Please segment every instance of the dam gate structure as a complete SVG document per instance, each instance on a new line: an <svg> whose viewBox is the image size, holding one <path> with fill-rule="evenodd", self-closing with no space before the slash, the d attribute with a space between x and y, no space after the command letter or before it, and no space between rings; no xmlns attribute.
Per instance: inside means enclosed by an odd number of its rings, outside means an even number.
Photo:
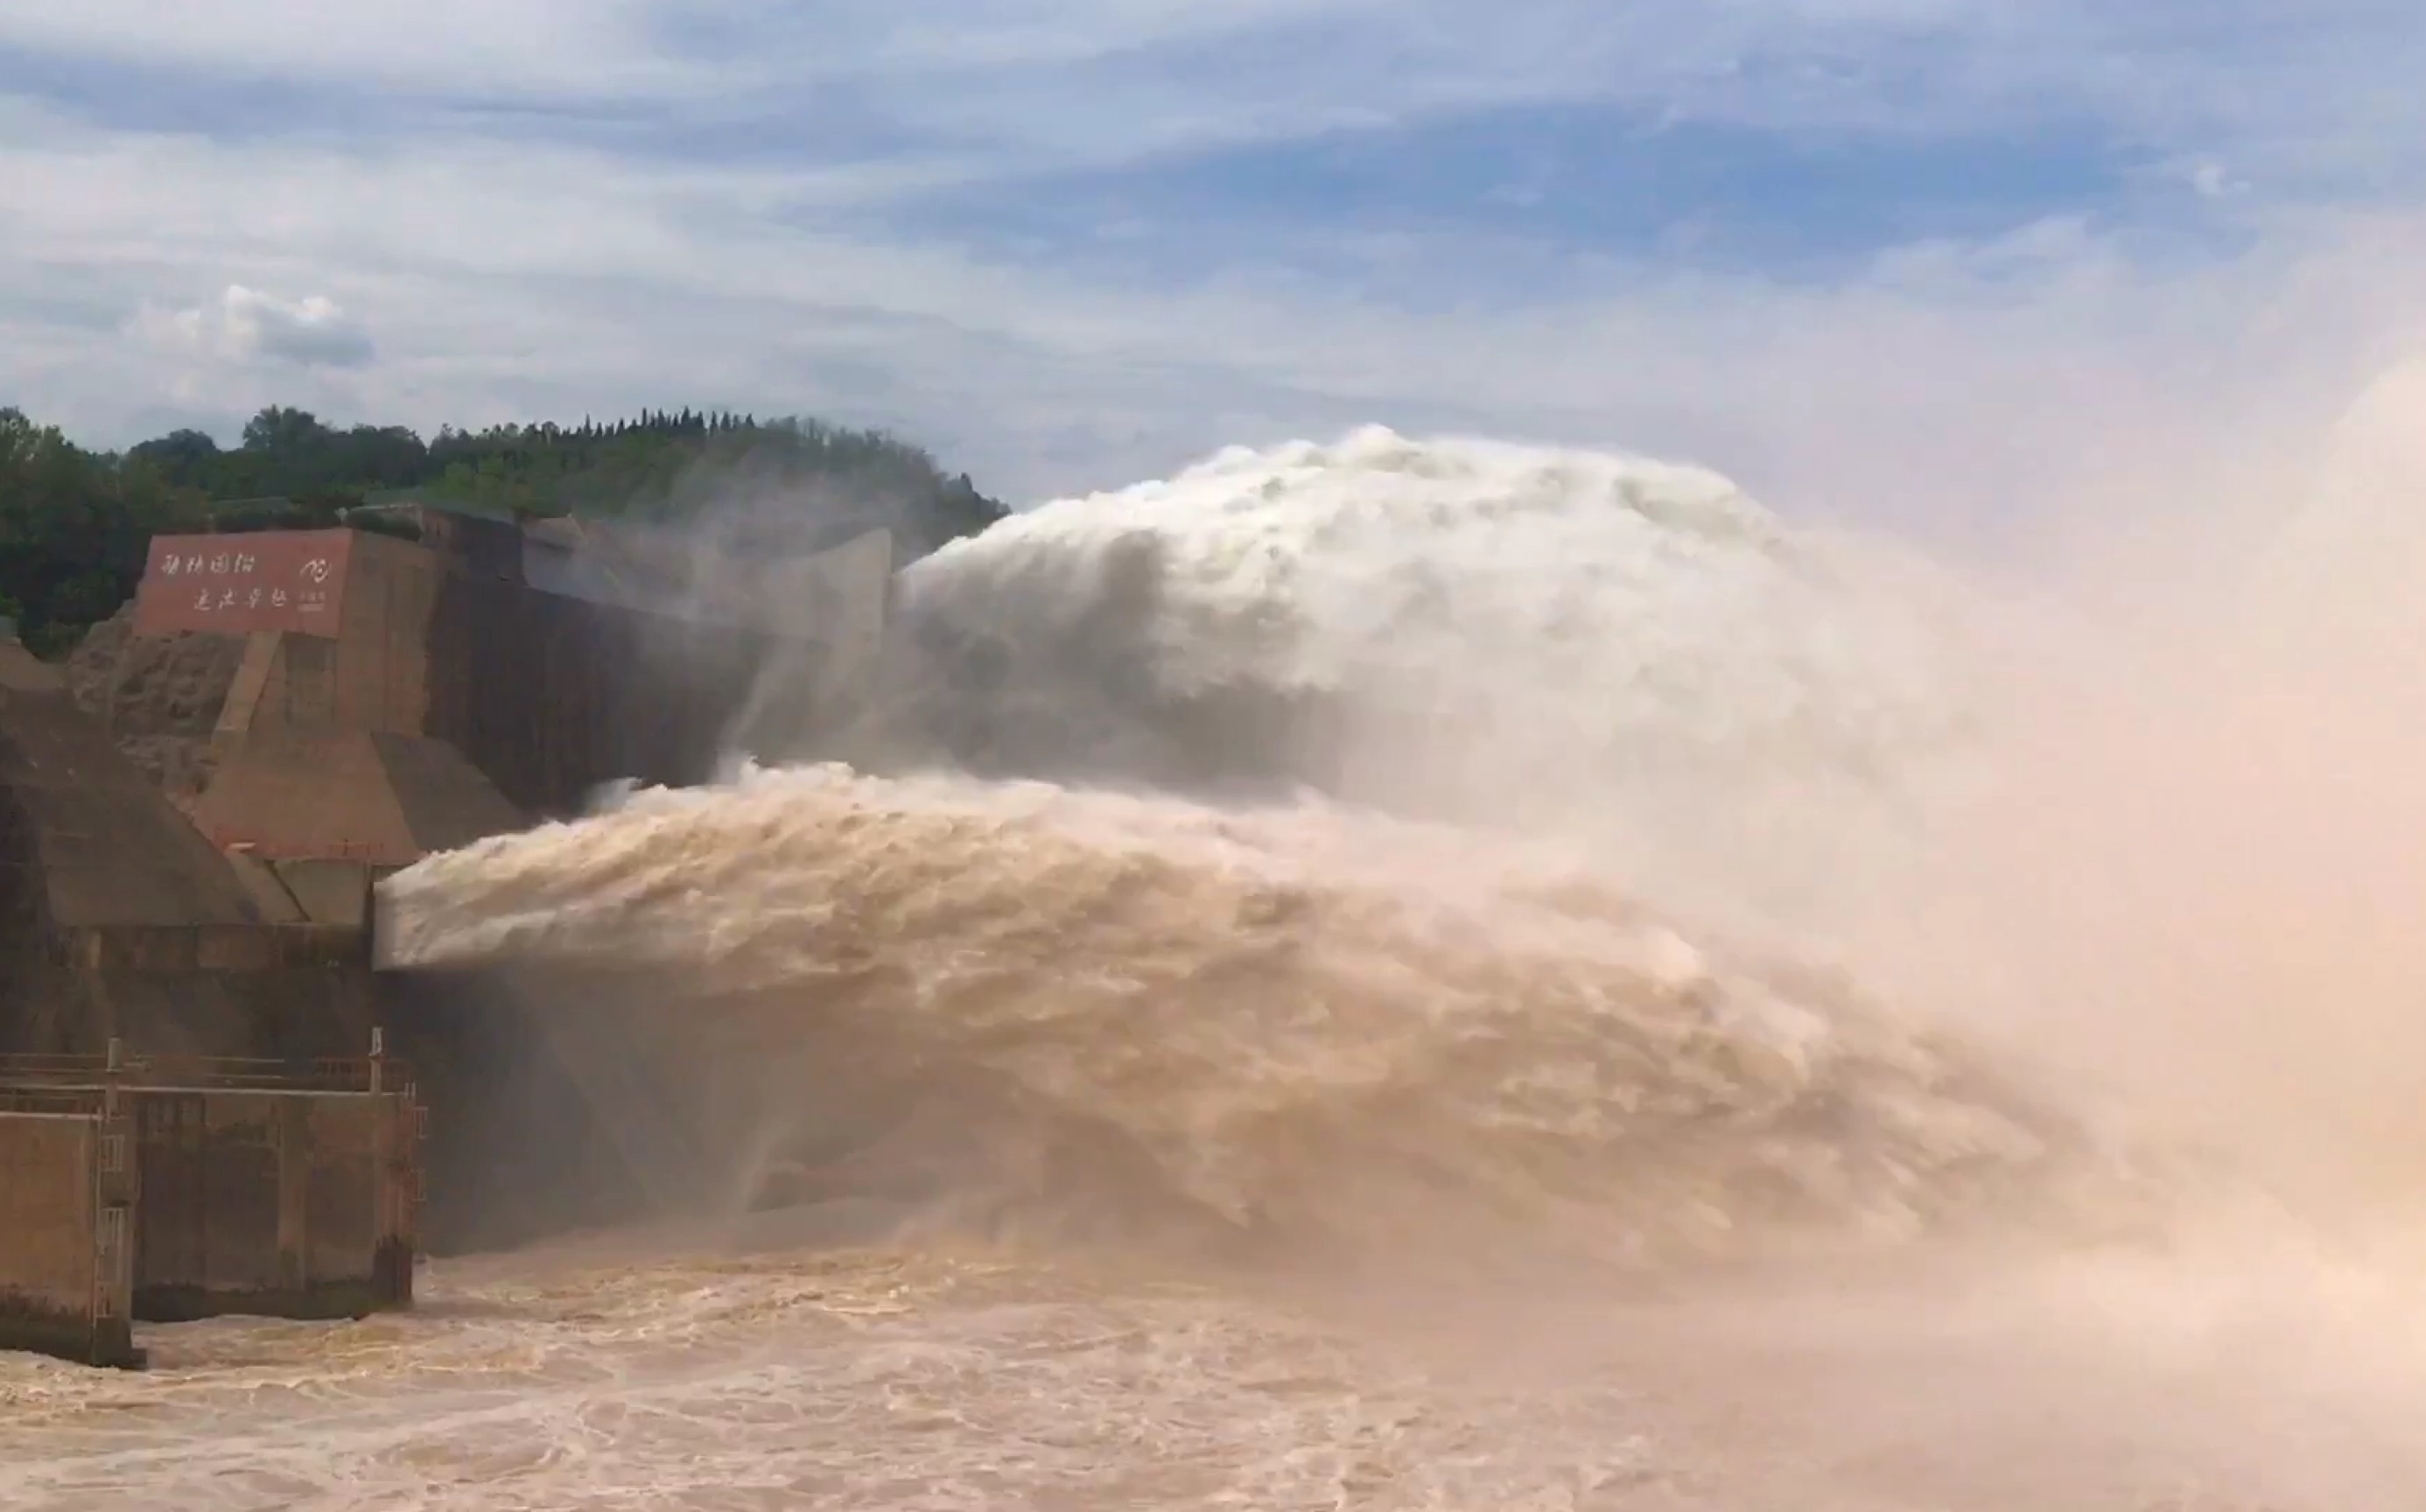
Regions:
<svg viewBox="0 0 2426 1512"><path fill-rule="evenodd" d="M338 529L156 536L134 598L58 665L0 635L0 1314L50 1321L0 1327L0 1348L25 1340L73 1358L124 1356L128 1323L233 1309L348 1311L409 1299L410 1263L382 1278L340 1191L394 1154L341 1099L396 1095L327 1071L378 1035L411 1062L439 1136L412 1152L412 1184L428 1169L434 1200L413 1207L412 1238L439 1254L518 1242L645 1202L666 1125L631 1071L644 1052L546 1008L569 992L563 983L391 968L377 900L383 878L431 855L581 812L610 784L689 785L717 780L729 748L794 753L849 721L872 684L886 633L896 546L881 527L813 555L701 574L687 549L590 523L491 521L415 503Z"/></svg>
<svg viewBox="0 0 2426 1512"><path fill-rule="evenodd" d="M422 1188L420 1150L426 1120L407 1071L376 1039L369 1057L303 1062L130 1055L115 1043L105 1056L0 1055L0 1345L101 1366L141 1366L131 1326L233 1314L323 1319L352 1318L411 1307Z"/></svg>

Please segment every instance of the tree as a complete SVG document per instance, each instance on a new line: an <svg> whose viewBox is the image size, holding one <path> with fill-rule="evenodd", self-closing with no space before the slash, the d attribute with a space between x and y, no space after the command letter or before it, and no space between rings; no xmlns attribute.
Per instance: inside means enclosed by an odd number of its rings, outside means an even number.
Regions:
<svg viewBox="0 0 2426 1512"><path fill-rule="evenodd" d="M246 449L267 452L299 450L309 446L329 434L315 415L301 410L272 405L259 411L243 428L243 444Z"/></svg>
<svg viewBox="0 0 2426 1512"><path fill-rule="evenodd" d="M192 429L179 429L160 438L143 442L130 449L127 459L154 467L165 480L181 487L206 488L222 455L217 441L206 433Z"/></svg>
<svg viewBox="0 0 2426 1512"><path fill-rule="evenodd" d="M16 409L0 410L0 596L14 604L21 636L28 647L46 654L65 651L89 624L107 616L132 593L142 573L151 536L194 526L205 516L201 496L170 486L147 462L109 458L77 448L55 427L39 426Z"/></svg>
<svg viewBox="0 0 2426 1512"><path fill-rule="evenodd" d="M502 426L477 432L442 430L429 450L436 476L425 486L433 497L525 515L575 514L673 523L741 506L791 545L807 544L876 525L891 528L913 556L980 529L1008 511L978 491L965 475L948 477L925 450L881 432L847 429L806 419L764 422L725 410L679 411L646 410L637 418L601 426L587 416L579 428Z"/></svg>

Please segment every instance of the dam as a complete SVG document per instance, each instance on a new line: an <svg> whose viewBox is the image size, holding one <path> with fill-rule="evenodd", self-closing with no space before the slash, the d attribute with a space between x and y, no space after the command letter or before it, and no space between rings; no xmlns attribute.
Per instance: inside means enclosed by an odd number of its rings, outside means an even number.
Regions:
<svg viewBox="0 0 2426 1512"><path fill-rule="evenodd" d="M570 1041L527 1008L527 986L379 971L378 881L428 855L579 812L608 783L683 786L708 780L736 732L778 722L792 736L834 708L881 642L894 549L881 531L767 573L773 608L703 612L603 531L557 522L553 532L417 504L363 528L158 538L134 601L63 669L0 640L0 1169L8 1175L0 1244L0 1343L105 1365L139 1362L130 1326L233 1311L341 1316L411 1304L413 1250L503 1244L635 1200L650 1189L647 1124L664 1094L591 1033Z"/></svg>

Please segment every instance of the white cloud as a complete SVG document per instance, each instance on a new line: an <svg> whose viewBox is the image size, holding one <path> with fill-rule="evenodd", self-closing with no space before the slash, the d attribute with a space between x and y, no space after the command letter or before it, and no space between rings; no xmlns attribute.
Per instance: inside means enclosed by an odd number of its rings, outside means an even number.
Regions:
<svg viewBox="0 0 2426 1512"><path fill-rule="evenodd" d="M2143 267L2127 248L2062 220L1989 246L1944 245L1883 260L1863 277L1825 289L1610 263L1554 304L1415 314L1284 279L1239 275L1153 292L1112 290L1047 269L1007 268L958 250L803 228L769 215L780 174L643 166L560 149L508 153L466 143L371 159L307 144L249 148L56 130L0 180L0 214L16 231L0 262L16 294L0 307L1 372L24 401L97 440L124 441L128 415L206 399L233 418L271 400L426 426L691 402L796 410L900 426L1017 495L1120 482L1227 441L1329 431L1367 419L1690 453L1746 475L1783 504L1941 523L2026 507L2105 453L2255 412L2256 386L2290 385L2332 409L2343 389L2418 330L2419 227L2408 220L2283 222L2251 257L2191 270ZM44 315L46 296L73 291L80 310L115 288L125 311L166 289L234 285L218 302L144 323L145 344L113 346ZM377 363L332 371L355 319L380 331ZM282 303L246 290L302 288L317 298Z"/></svg>
<svg viewBox="0 0 2426 1512"><path fill-rule="evenodd" d="M644 25L653 8L633 0L354 0L335 7L310 0L227 0L206 5L176 0L0 0L0 47L152 65L248 81L341 82L349 88L409 87L435 90L591 95L671 90L699 81L700 74L655 56Z"/></svg>
<svg viewBox="0 0 2426 1512"><path fill-rule="evenodd" d="M230 284L216 304L165 312L147 307L136 317L137 330L172 353L226 362L246 363L263 361L306 366L352 367L368 362L376 353L370 338L333 300L316 294L290 301L237 284Z"/></svg>
<svg viewBox="0 0 2426 1512"><path fill-rule="evenodd" d="M2413 83L2426 57L2426 8L2397 0L2156 0L2127 7L2078 0L900 0L879 6L804 6L784 0L363 0L334 8L311 1L0 0L0 50L165 68L189 76L344 91L574 105L675 105L714 114L853 90L888 120L975 143L992 169L1124 158L1182 144L1270 136L1493 103L1592 98L1684 117L1788 130L1944 131L2104 124L2174 144L2224 143L2245 172L2262 153L2306 169L2425 153L2425 95Z"/></svg>
<svg viewBox="0 0 2426 1512"><path fill-rule="evenodd" d="M1493 100L1593 95L1766 126L1948 133L2080 117L2156 133L2174 185L2273 185L2283 165L2426 138L2426 94L2351 88L2426 59L2408 12L2379 7L2381 47L2333 46L2372 0L2332 0L2268 59L2275 84L2253 90L2245 42L2263 21L2255 0L2208 8L2212 37L2187 39L2180 7L2118 14L2082 0L1725 0L1700 6L1576 0L1273 0L1221 8L1163 0L903 0L783 25L772 2L364 1L333 20L319 6L0 2L0 42L228 77L678 104L677 119L748 128L764 89L867 94L886 121L941 135L804 169L585 151L451 115L395 140L302 135L222 140L110 127L0 100L10 172L0 177L0 388L97 441L128 441L135 415L205 403L232 419L269 400L421 426L718 402L900 426L1014 495L1122 482L1224 442L1333 430L1367 418L1690 453L1747 476L1782 503L1938 521L2018 509L2125 450L2337 406L2339 394L2417 333L2420 228L2385 205L2284 205L2254 191L2229 201L2255 250L2202 263L2152 253L2084 218L2058 217L1996 240L1899 248L1823 288L1444 233L1414 242L1328 245L1421 293L1446 277L1512 292L1496 310L1430 298L1386 305L1348 275L1312 281L1278 240L1210 278L1123 289L841 218L923 185ZM1286 51L1308 26L1331 26L1320 56ZM1185 62L1219 41L1235 69Z"/></svg>
<svg viewBox="0 0 2426 1512"><path fill-rule="evenodd" d="M1167 0L897 0L838 32L828 13L766 33L752 61L758 78L880 78L907 120L966 128L1044 155L1091 158L1202 141L1302 132L1350 120L1391 121L1494 104L1585 99L1624 103L1654 118L1722 121L1778 131L1889 133L2111 131L2118 143L2225 144L2240 168L2313 171L2425 150L2426 101L2412 82L2426 62L2426 8L2397 0L2156 0L2119 8L2098 0L1274 0L1215 7ZM1168 52L1226 41L1241 44L1211 65L1174 64ZM726 8L763 20L784 9L768 0L734 0Z"/></svg>

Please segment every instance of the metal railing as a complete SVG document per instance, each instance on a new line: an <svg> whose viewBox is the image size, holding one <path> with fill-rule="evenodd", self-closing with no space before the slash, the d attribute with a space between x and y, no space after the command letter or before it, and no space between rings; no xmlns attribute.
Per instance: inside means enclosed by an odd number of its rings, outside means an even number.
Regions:
<svg viewBox="0 0 2426 1512"><path fill-rule="evenodd" d="M97 1104L97 1088L74 1086L13 1086L0 1083L0 1113L23 1115L87 1116L93 1112Z"/></svg>
<svg viewBox="0 0 2426 1512"><path fill-rule="evenodd" d="M316 1057L305 1060L129 1053L115 1039L105 1055L20 1054L0 1055L0 1096L16 1097L114 1086L130 1089L315 1091L347 1093L378 1093L408 1090L412 1082L409 1066L385 1054L381 1031L373 1029L371 1054L357 1057Z"/></svg>

